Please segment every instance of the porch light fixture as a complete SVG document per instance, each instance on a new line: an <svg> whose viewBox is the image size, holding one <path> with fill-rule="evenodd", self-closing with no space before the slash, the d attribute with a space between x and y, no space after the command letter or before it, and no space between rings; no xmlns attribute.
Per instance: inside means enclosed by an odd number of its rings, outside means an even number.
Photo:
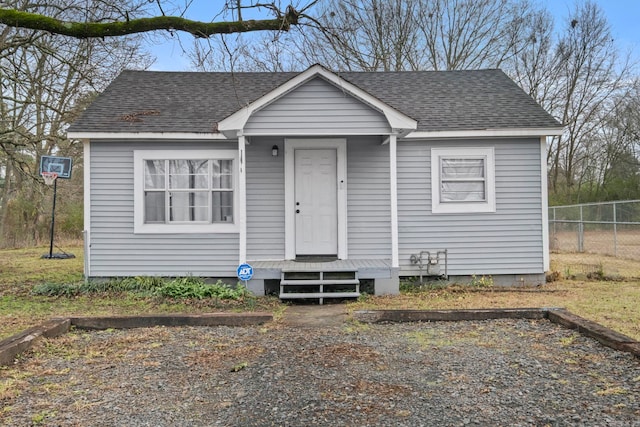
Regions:
<svg viewBox="0 0 640 427"><path fill-rule="evenodd" d="M279 149L277 145L273 145L272 150L272 155L273 157L277 157L278 155Z"/></svg>

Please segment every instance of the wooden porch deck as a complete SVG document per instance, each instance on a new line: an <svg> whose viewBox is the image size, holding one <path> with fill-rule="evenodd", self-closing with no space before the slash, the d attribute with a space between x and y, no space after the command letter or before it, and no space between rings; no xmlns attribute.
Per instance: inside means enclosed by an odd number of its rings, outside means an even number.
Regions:
<svg viewBox="0 0 640 427"><path fill-rule="evenodd" d="M265 261L249 261L254 270L254 278L259 279L281 279L281 272L336 272L357 271L359 279L383 279L392 277L393 268L390 259L348 259L323 262L316 262L287 260Z"/></svg>

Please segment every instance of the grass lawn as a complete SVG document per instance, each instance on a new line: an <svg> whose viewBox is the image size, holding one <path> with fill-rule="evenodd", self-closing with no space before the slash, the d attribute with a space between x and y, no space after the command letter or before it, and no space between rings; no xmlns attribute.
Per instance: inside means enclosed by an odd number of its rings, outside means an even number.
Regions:
<svg viewBox="0 0 640 427"><path fill-rule="evenodd" d="M83 262L82 247L72 247L66 250L77 257L72 259L40 259L41 254L48 253L48 248L37 248L0 250L0 316L2 320L0 324L0 340L54 317L104 315L125 315L167 313L190 313L220 311L247 311L254 310L280 312L286 308L275 298L262 298L237 301L215 300L178 300L138 295L131 293L96 293L84 294L68 297L61 296L53 297L33 295L34 286L44 284L64 284L83 283Z"/></svg>
<svg viewBox="0 0 640 427"><path fill-rule="evenodd" d="M481 289L457 286L446 288L424 287L417 291L406 291L398 296L368 296L348 304L349 311L361 309L441 309L535 307L564 307L576 314L597 322L634 338L640 341L640 261L628 261L612 258L595 257L591 259L586 255L554 255L552 257L552 269L572 279L565 279L533 289ZM216 300L177 300L124 293L116 294L83 294L71 297L52 297L32 295L33 286L50 283L59 284L81 282L83 265L82 247L69 248L78 258L63 260L39 259L47 251L46 247L14 250L0 250L0 314L3 320L0 326L0 340L52 317L75 315L110 315L129 314L258 310L281 312L286 306L273 298L260 298L229 302ZM593 272L593 265L604 276L610 275L622 280L587 280L583 275Z"/></svg>

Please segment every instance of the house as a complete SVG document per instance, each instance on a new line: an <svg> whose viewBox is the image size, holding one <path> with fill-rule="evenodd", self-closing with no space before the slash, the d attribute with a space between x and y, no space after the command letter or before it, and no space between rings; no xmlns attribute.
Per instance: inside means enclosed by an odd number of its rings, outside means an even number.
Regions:
<svg viewBox="0 0 640 427"><path fill-rule="evenodd" d="M400 72L334 72L317 64L302 72L272 73L122 72L69 129L68 136L84 143L86 277L103 277L148 275L234 278L238 264L248 262L255 270L247 286L258 295L280 285L281 296L295 298L309 288L313 297L358 295L358 282L374 286L376 294L397 293L401 276L436 275L458 280L490 275L498 283L541 283L549 267L545 138L562 133L562 127L500 70Z"/></svg>

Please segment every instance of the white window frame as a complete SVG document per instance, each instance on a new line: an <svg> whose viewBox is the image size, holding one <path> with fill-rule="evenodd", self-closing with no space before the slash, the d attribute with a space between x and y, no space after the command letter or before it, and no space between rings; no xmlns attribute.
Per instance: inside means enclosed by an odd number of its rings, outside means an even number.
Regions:
<svg viewBox="0 0 640 427"><path fill-rule="evenodd" d="M239 215L238 202L239 198L238 159L237 150L134 150L134 234L178 234L185 233L189 234L200 233L239 233ZM144 188L145 160L166 160L233 160L233 219L233 223L193 223L189 222L183 223L144 223Z"/></svg>
<svg viewBox="0 0 640 427"><path fill-rule="evenodd" d="M483 213L496 211L495 180L495 152L494 147L485 147L481 148L473 147L458 147L450 148L431 148L431 178L432 200L432 213ZM441 161L443 158L466 159L483 159L485 163L485 201L467 201L445 202L441 201Z"/></svg>

